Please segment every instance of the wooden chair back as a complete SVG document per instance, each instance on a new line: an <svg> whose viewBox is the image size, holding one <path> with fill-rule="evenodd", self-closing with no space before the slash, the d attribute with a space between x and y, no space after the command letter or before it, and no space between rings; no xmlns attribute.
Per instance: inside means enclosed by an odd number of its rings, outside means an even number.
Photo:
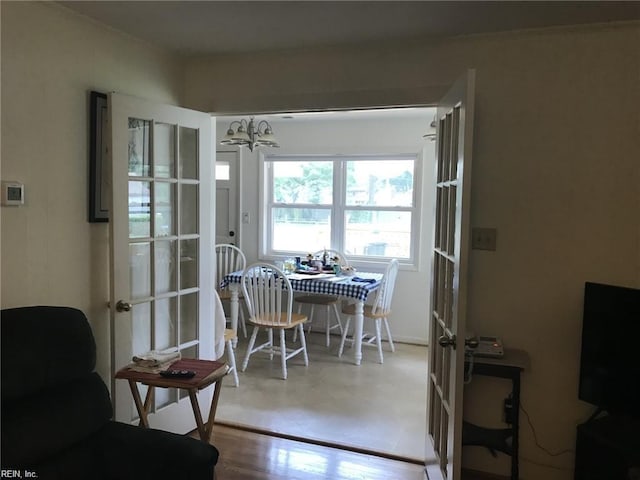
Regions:
<svg viewBox="0 0 640 480"><path fill-rule="evenodd" d="M377 290L375 300L372 306L372 314L382 314L391 311L391 303L395 286L396 279L399 268L399 263L397 259L392 259L387 266L386 270L382 279L380 288Z"/></svg>
<svg viewBox="0 0 640 480"><path fill-rule="evenodd" d="M244 270L246 267L246 258L243 252L236 246L229 244L216 244L215 247L216 273L216 290L220 291L222 282L225 275L235 271Z"/></svg>
<svg viewBox="0 0 640 480"><path fill-rule="evenodd" d="M249 319L252 323L271 328L285 327L292 324L292 314L293 294L291 284L283 271L271 264L258 262L250 265L243 272L241 283L243 293L249 314Z"/></svg>

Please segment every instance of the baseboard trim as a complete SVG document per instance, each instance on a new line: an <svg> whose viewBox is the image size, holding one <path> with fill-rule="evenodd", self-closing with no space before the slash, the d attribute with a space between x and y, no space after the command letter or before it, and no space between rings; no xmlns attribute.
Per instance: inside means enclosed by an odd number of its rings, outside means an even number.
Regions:
<svg viewBox="0 0 640 480"><path fill-rule="evenodd" d="M329 442L310 438L287 434L249 426L230 422L219 421L215 420L213 425L219 425L248 432L270 436L295 441L332 448L363 454L419 465L424 465L424 460L407 457L353 446L334 442Z"/></svg>

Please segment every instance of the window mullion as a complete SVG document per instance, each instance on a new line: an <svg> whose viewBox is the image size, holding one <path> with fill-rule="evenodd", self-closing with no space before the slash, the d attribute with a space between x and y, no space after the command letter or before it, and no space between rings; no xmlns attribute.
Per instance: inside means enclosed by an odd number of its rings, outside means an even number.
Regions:
<svg viewBox="0 0 640 480"><path fill-rule="evenodd" d="M333 204L332 227L332 236L331 240L334 249L340 251L344 251L345 233L345 219L346 177L345 173L346 163L343 159L335 159L333 171Z"/></svg>

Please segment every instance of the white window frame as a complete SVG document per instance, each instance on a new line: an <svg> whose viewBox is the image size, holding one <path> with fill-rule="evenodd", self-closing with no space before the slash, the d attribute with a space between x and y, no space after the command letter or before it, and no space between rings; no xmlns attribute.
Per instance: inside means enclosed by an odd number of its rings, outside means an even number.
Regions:
<svg viewBox="0 0 640 480"><path fill-rule="evenodd" d="M413 269L418 269L420 254L420 238L422 215L423 152L362 154L358 153L346 154L280 154L259 152L260 174L259 208L260 212L259 236L260 240L259 255L262 260L277 261L300 253L276 251L272 250L272 239L271 210L280 205L272 201L274 197L272 190L273 182L273 161L334 161L333 176L333 203L331 207L331 240L332 248L344 251L344 218L345 210L369 210L411 212L410 254L408 258L398 259L403 266ZM345 204L346 192L346 165L348 161L369 160L387 160L391 158L402 160L410 160L414 162L413 192L412 205L408 207L379 207L367 205L361 207ZM358 255L356 256L349 255L349 260L352 265L375 269L384 267L392 257ZM309 208L323 208L324 205L311 204Z"/></svg>

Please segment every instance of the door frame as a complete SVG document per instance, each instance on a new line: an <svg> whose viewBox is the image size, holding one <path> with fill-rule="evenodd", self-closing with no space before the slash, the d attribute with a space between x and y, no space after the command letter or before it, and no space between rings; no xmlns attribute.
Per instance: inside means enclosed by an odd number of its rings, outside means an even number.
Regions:
<svg viewBox="0 0 640 480"><path fill-rule="evenodd" d="M427 93L434 96L434 102L424 103L408 103L391 105L370 103L370 105L357 105L350 107L331 108L321 109L312 109L313 112L323 111L330 112L336 112L354 110L378 110L388 108L423 108L436 109L438 103L435 97L440 98L453 84L445 86L436 86ZM243 178L246 173L242 167L244 162L243 149L238 149L239 165L238 175L239 189L238 187L239 228L242 231L243 226L241 217L243 207L241 203L243 198ZM218 127L223 134L227 127L227 123L224 117L248 117L253 115L245 110L239 113L225 112L217 116L219 123ZM301 110L266 110L255 114L255 116L264 115L272 115L294 113L301 113ZM423 164L421 182L429 173L427 166ZM430 255L431 248L431 240L429 243L428 253L421 249L421 258ZM432 194L426 190L423 184L422 193L422 197L427 197ZM428 227L432 232L434 220L432 217L428 222ZM423 210L423 214L433 215L428 208ZM429 126L429 121L426 121L424 126L425 134ZM425 269L430 269L428 259L425 264ZM430 308L430 295L429 295L427 310L428 312ZM429 184L429 188L436 186L433 178L433 185ZM216 138L216 145L218 148L218 141ZM424 457L421 462L424 464ZM425 402L424 409L427 407ZM256 221L252 218L252 222Z"/></svg>

